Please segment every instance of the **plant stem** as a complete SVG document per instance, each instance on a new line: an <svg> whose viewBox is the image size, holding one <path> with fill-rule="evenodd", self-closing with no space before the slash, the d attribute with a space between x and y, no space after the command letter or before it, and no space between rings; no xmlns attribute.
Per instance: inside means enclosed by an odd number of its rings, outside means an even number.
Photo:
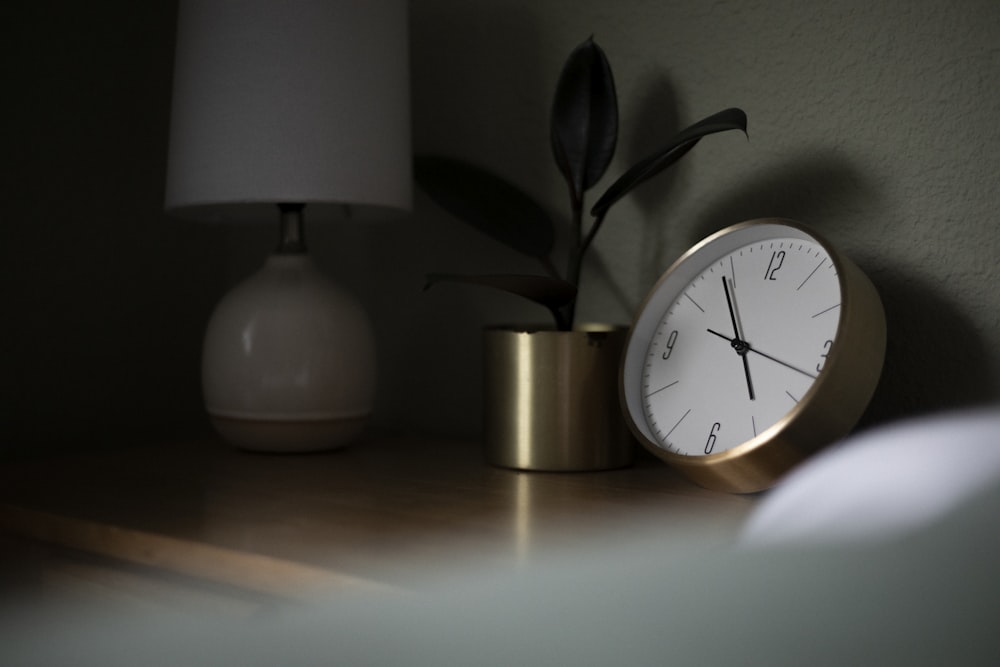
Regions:
<svg viewBox="0 0 1000 667"><path fill-rule="evenodd" d="M583 257L589 248L598 230L602 224L607 211L605 210L600 213L594 220L582 245L579 251L580 260L582 264Z"/></svg>
<svg viewBox="0 0 1000 667"><path fill-rule="evenodd" d="M579 295L582 255L582 242L583 193L578 197L571 191L571 213L572 211L570 242L567 252L567 280L577 288L577 299ZM573 327L575 316L576 298L562 309L565 320L565 329L570 331Z"/></svg>
<svg viewBox="0 0 1000 667"><path fill-rule="evenodd" d="M569 305L563 308L550 308L550 311L555 321L557 330L562 331L568 331L572 329L572 319L567 320L567 310L568 308L569 317L572 318L572 304Z"/></svg>

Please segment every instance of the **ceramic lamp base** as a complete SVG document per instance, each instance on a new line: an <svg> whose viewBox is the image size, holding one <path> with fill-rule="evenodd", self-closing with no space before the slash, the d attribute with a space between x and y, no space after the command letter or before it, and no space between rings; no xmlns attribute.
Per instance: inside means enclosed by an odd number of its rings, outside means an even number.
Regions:
<svg viewBox="0 0 1000 667"><path fill-rule="evenodd" d="M304 252L272 255L261 270L225 296L214 311L206 332L202 363L202 381L205 407L218 433L233 445L248 450L278 452L312 451L341 448L359 436L373 408L376 372L374 339L366 314L353 297L326 279Z"/></svg>

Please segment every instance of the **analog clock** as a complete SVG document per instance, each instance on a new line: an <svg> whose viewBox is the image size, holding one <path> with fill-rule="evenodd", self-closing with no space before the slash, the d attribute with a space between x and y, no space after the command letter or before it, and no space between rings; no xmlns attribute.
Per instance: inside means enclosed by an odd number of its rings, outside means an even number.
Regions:
<svg viewBox="0 0 1000 667"><path fill-rule="evenodd" d="M846 435L865 410L881 374L885 345L885 316L877 291L860 269L809 228L797 222L772 218L745 222L720 231L691 248L660 279L645 300L631 328L622 362L621 391L626 420L645 447L704 487L734 492L752 492L768 488L783 474L814 451Z"/></svg>

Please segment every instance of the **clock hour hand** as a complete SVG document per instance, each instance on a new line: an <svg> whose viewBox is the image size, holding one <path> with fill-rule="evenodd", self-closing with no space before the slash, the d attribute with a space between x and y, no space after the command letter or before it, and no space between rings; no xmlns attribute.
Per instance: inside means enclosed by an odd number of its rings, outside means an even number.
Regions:
<svg viewBox="0 0 1000 667"><path fill-rule="evenodd" d="M750 401L756 400L748 362L746 352L750 349L748 344L742 339L737 322L733 300L731 296L727 279L723 275L722 280L725 294L734 332L734 337L731 341L731 345L742 359Z"/></svg>

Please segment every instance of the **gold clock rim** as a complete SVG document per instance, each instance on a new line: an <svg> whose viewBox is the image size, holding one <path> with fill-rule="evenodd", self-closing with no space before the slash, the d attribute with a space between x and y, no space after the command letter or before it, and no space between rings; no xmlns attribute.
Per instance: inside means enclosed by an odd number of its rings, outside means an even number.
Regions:
<svg viewBox="0 0 1000 667"><path fill-rule="evenodd" d="M679 469L698 484L711 489L740 493L750 493L767 489L793 466L814 452L848 434L863 414L877 386L884 360L886 329L884 310L877 290L861 269L810 226L788 218L770 217L739 222L709 235L686 251L663 273L640 306L630 328L619 374L620 397L627 424L640 443L657 457ZM836 337L821 374L797 404L777 422L755 437L723 452L701 456L676 454L651 441L636 423L625 395L625 360L639 319L662 284L683 264L720 238L760 225L778 225L791 228L810 237L825 250L836 268L841 294L841 303Z"/></svg>

